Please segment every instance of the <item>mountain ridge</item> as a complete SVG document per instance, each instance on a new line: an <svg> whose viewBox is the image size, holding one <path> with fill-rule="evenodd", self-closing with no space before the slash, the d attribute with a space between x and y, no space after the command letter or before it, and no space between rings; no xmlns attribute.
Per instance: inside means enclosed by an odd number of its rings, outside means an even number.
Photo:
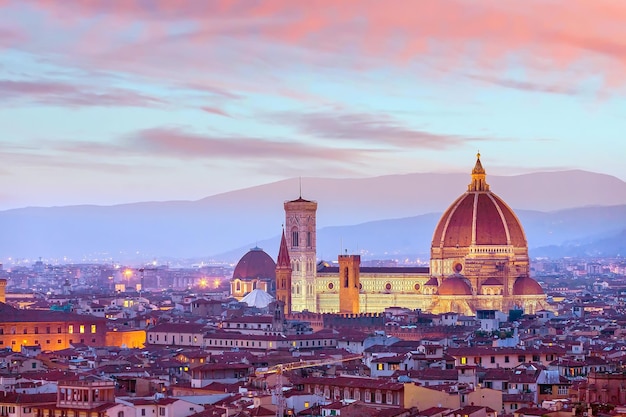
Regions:
<svg viewBox="0 0 626 417"><path fill-rule="evenodd" d="M162 257L206 257L239 248L253 241L262 241L277 236L284 221L283 203L298 197L299 179L292 178L218 194L193 201L175 200L160 202L124 203L110 206L84 205L45 207L30 207L0 211L0 228L8 238L0 239L0 258L12 257L31 258L42 256L49 257L139 259ZM453 200L466 191L470 175L454 174L404 174L353 179L303 178L303 197L318 201L318 229L349 226L387 219L398 219L443 212ZM570 209L577 210L583 205L601 208L626 204L626 183L610 175L575 171L523 174L512 176L487 176L492 189L519 214L524 210L547 212ZM582 236L574 230L578 225L567 223L560 232L564 240ZM591 220L577 218L579 222L598 224L597 216L590 214ZM556 243L544 236L545 244ZM433 229L425 233L429 242ZM338 238L331 234L328 239Z"/></svg>

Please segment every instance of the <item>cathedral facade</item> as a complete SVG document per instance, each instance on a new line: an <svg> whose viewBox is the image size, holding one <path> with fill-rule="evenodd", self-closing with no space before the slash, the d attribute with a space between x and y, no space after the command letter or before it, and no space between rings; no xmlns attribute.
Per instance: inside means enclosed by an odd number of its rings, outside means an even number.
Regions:
<svg viewBox="0 0 626 417"><path fill-rule="evenodd" d="M308 310L317 312L362 313L382 312L387 307L398 306L436 313L453 312L470 315L481 309L492 309L507 312L512 309L522 309L528 314L543 309L550 309L541 286L529 276L529 261L527 240L521 223L513 211L503 200L490 190L479 154L471 174L471 180L466 191L453 202L441 217L434 231L431 244L430 267L360 267L359 255L340 255L337 267L321 263L316 270L314 290L310 301L315 300L315 307ZM293 311L300 311L304 304L294 305ZM287 223L293 215L286 210ZM309 230L312 235L315 242L315 230ZM315 252L314 246L308 249Z"/></svg>
<svg viewBox="0 0 626 417"><path fill-rule="evenodd" d="M435 314L449 312L474 315L476 311L486 309L507 312L513 309L521 309L528 313L551 308L540 285L530 277L528 246L524 230L513 210L491 190L486 180L486 173L478 154L467 190L456 199L443 214L432 235L429 267L361 267L359 255L340 255L336 264L316 263L316 217L317 203L301 198L284 203L285 225L276 275L281 277L276 286L281 288L279 299L287 303L284 310L287 314L300 311L353 314L383 312L385 308L395 306L417 309ZM285 294L288 283L291 287L290 297ZM291 272L291 283L283 278Z"/></svg>

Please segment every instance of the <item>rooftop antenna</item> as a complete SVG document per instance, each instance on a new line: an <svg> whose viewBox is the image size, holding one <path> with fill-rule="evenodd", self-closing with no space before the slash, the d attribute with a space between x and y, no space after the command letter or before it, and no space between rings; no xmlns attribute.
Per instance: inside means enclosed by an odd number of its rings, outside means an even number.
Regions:
<svg viewBox="0 0 626 417"><path fill-rule="evenodd" d="M302 198L302 179L300 175L299 180L299 197Z"/></svg>

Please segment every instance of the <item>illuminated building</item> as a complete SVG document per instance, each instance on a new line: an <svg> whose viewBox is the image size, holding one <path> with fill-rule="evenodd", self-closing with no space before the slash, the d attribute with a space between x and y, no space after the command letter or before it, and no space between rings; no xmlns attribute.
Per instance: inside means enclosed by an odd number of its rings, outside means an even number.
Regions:
<svg viewBox="0 0 626 417"><path fill-rule="evenodd" d="M239 261L234 270L232 279L230 284L231 288L231 295L239 301L247 294L256 289L260 289L269 293L274 293L275 289L276 269L276 265L272 258L260 248L256 247L249 250Z"/></svg>
<svg viewBox="0 0 626 417"><path fill-rule="evenodd" d="M359 313L383 312L386 307L398 306L436 313L452 312L473 315L478 309L491 309L507 312L512 309L522 309L528 313L550 308L540 285L529 276L528 244L521 223L511 208L489 188L479 154L466 192L456 199L444 213L436 227L432 238L430 267L359 267L359 256L339 256L339 267L322 263L313 271L309 264L316 257L315 234L315 211L318 204L301 198L285 204L286 223L291 233L287 233L287 241L293 268L292 311Z"/></svg>
<svg viewBox="0 0 626 417"><path fill-rule="evenodd" d="M0 302L0 348L10 348L15 351L20 351L22 346L40 345L43 350L59 350L68 348L73 343L79 343L91 346L104 346L106 338L106 319L93 316L56 311L20 310Z"/></svg>

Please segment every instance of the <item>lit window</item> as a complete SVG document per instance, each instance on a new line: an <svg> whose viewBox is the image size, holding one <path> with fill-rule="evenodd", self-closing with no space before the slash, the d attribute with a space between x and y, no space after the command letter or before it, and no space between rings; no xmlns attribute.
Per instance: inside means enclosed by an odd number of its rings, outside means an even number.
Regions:
<svg viewBox="0 0 626 417"><path fill-rule="evenodd" d="M79 327L79 331L81 334L85 333L85 326L81 324Z"/></svg>
<svg viewBox="0 0 626 417"><path fill-rule="evenodd" d="M96 333L96 326L97 325L93 324L91 326L91 332L92 334Z"/></svg>
<svg viewBox="0 0 626 417"><path fill-rule="evenodd" d="M68 325L68 333L72 334L73 332L74 334L74 326L72 325Z"/></svg>
<svg viewBox="0 0 626 417"><path fill-rule="evenodd" d="M460 361L461 365L466 365L467 363L467 357L461 357Z"/></svg>
<svg viewBox="0 0 626 417"><path fill-rule="evenodd" d="M304 402L304 407L307 408L311 407L310 406L310 403L307 401Z"/></svg>

